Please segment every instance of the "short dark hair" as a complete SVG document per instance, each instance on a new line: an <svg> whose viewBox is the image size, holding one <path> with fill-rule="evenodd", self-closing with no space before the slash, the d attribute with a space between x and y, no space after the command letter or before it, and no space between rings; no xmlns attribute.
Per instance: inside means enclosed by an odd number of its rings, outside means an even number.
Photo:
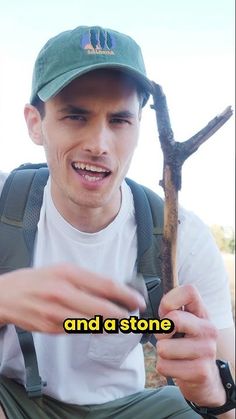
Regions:
<svg viewBox="0 0 236 419"><path fill-rule="evenodd" d="M146 102L147 94L140 85L137 85L137 93L140 105L140 108L142 108Z"/></svg>
<svg viewBox="0 0 236 419"><path fill-rule="evenodd" d="M38 95L37 95L33 101L31 103L38 111L40 114L42 120L45 116L45 103L40 99Z"/></svg>

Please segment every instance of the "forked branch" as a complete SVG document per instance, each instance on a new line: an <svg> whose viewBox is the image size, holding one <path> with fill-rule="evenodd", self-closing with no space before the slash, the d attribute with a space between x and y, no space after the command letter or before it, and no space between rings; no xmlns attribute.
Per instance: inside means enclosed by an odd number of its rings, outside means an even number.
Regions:
<svg viewBox="0 0 236 419"><path fill-rule="evenodd" d="M171 127L168 109L167 107L166 98L160 85L153 82L153 96L154 104L150 107L155 110L160 142L163 153L164 162L163 167L163 178L160 183L164 190L165 197L164 216L163 246L162 251L162 269L164 294L177 285L178 285L177 264L176 260L177 242L178 210L178 192L181 188L182 165L187 158L191 155L224 124L233 114L231 107L227 107L222 113L214 118L201 130L191 138L184 142L175 142L174 135Z"/></svg>

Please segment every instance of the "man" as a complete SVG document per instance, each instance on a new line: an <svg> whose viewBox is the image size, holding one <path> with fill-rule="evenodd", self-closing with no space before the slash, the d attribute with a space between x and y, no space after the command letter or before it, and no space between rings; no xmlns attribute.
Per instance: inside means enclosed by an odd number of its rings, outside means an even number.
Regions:
<svg viewBox="0 0 236 419"><path fill-rule="evenodd" d="M48 41L36 60L33 79L31 101L25 107L25 117L30 136L34 143L44 147L50 174L49 180L45 188L34 251L33 267L2 274L0 280L0 321L3 326L0 333L1 380L0 391L2 414L10 418L163 418L196 418L200 416L189 407L184 398L200 406L215 408L225 404L226 394L216 363L217 356L232 362L232 319L225 273L216 248L207 230L195 216L182 211L179 235L179 275L182 286L165 295L160 304L159 315L174 320L175 331L185 333L183 338L177 339L167 335L158 335L158 369L162 374L176 378L178 386L154 390L144 390L145 376L140 334L64 334L63 323L66 318L92 318L98 314L106 318L128 318L131 313L138 315L146 308L143 297L126 285L137 275L137 232L132 192L124 180L137 144L142 110L151 90L151 84L146 76L141 51L132 39L120 33L98 27L80 27L63 33ZM25 389L25 372L22 355L13 324L32 332L41 376L47 383L42 398L29 399ZM232 417L233 410L220 415L223 419ZM218 297L226 302L222 306L218 304Z"/></svg>

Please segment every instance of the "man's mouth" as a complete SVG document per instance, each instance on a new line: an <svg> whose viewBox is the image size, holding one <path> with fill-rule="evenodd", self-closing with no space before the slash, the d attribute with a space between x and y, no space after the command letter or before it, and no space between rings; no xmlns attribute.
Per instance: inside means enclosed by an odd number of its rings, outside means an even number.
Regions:
<svg viewBox="0 0 236 419"><path fill-rule="evenodd" d="M111 174L111 170L102 167L91 164L79 162L73 162L72 165L73 169L86 180L92 182L103 180L103 179Z"/></svg>

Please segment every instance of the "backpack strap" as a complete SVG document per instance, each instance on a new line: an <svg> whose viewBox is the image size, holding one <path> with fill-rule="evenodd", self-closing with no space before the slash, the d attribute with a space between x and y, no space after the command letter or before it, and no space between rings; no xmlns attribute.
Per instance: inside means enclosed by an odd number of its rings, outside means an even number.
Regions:
<svg viewBox="0 0 236 419"><path fill-rule="evenodd" d="M137 254L137 272L142 275L144 279L148 293L148 302L146 311L143 316L147 318L158 318L158 309L163 293L163 289L161 281L161 251L164 217L164 203L161 198L148 188L141 185L128 178L125 180L130 187L133 194L134 203L137 226L138 256ZM141 343L145 343L149 340L155 346L156 340L153 334L147 334L142 335ZM137 278L141 278L139 274Z"/></svg>
<svg viewBox="0 0 236 419"><path fill-rule="evenodd" d="M8 177L4 185L0 200L0 236L4 238L4 245L1 250L1 256L0 273L8 272L20 268L32 266L32 254L34 241L42 203L44 187L48 178L48 170L45 166L38 169L30 168L24 169L21 166L19 169L15 169Z"/></svg>
<svg viewBox="0 0 236 419"><path fill-rule="evenodd" d="M20 268L32 266L33 252L33 248L43 197L43 193L48 177L48 169L43 165L24 165L10 173L4 185L0 201L0 237L4 237L4 245L1 250L1 256L0 273L8 272ZM42 395L42 387L47 384L43 382L39 374L37 359L32 334L16 326L15 328L17 333L24 360L26 375L26 387L29 397L36 397Z"/></svg>

